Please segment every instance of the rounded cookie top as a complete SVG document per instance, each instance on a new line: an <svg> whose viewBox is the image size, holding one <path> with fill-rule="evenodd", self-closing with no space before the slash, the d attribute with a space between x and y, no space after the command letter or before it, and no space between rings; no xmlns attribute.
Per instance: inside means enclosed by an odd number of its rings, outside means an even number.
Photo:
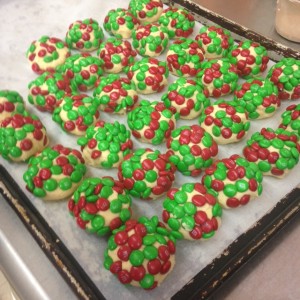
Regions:
<svg viewBox="0 0 300 300"><path fill-rule="evenodd" d="M58 38L46 36L43 36L38 40L33 41L30 46L26 53L26 55L31 65L32 70L36 73L41 74L46 71L54 72L57 67L65 62L66 58L71 54L69 49L66 43Z"/></svg>
<svg viewBox="0 0 300 300"><path fill-rule="evenodd" d="M39 118L33 115L28 115L26 116L18 114L14 114L13 116L8 117L2 121L0 129L0 154L3 158L17 162L27 161L30 157L43 150L48 144L48 139L45 127L39 119Z"/></svg>
<svg viewBox="0 0 300 300"><path fill-rule="evenodd" d="M159 18L163 10L163 4L161 0L131 0L129 3L129 9L134 16L142 23L152 23L158 21Z"/></svg>
<svg viewBox="0 0 300 300"><path fill-rule="evenodd" d="M245 205L254 198L261 195L263 187L262 185L263 175L256 164L235 154L229 157L217 161L211 166L205 170L205 174L202 178L202 183L206 188L210 190L217 199L218 203L224 208L234 208Z"/></svg>
<svg viewBox="0 0 300 300"><path fill-rule="evenodd" d="M38 154L30 158L28 168L23 175L27 190L35 196L49 201L60 200L70 197L79 185L86 172L86 168L84 164L84 159L79 151L58 144L52 147L48 147Z"/></svg>
<svg viewBox="0 0 300 300"><path fill-rule="evenodd" d="M112 272L119 280L123 284L128 284L148 290L153 289L160 285L161 283L172 270L175 264L175 240L170 236L169 232L159 220L157 216L150 218L142 217L137 220L128 220L123 226L118 229L113 231L113 235L109 238L107 248L104 255L104 267Z"/></svg>
<svg viewBox="0 0 300 300"><path fill-rule="evenodd" d="M98 49L100 44L103 40L104 36L102 29L99 25L97 21L91 18L88 19L78 20L71 24L70 25L65 38L67 44L70 49L76 49L80 51L92 51Z"/></svg>
<svg viewBox="0 0 300 300"><path fill-rule="evenodd" d="M68 201L68 209L71 214L76 220L77 225L88 232L102 236L118 228L128 220L131 218L131 199L127 194L122 185L119 181L115 180L111 177L94 177L85 179L82 182Z"/></svg>
<svg viewBox="0 0 300 300"><path fill-rule="evenodd" d="M168 191L167 196L163 203L163 207L162 218L163 220L171 230L171 235L176 239L199 240L206 240L213 237L221 224L222 208L217 202L216 198L200 183L185 183L179 188L173 188Z"/></svg>
<svg viewBox="0 0 300 300"><path fill-rule="evenodd" d="M281 116L281 122L279 126L279 127L284 129L287 131L292 131L296 132L300 137L300 104L293 104L289 106L288 106Z"/></svg>
<svg viewBox="0 0 300 300"><path fill-rule="evenodd" d="M124 183L124 186L132 196L144 199L154 199L166 193L171 187L175 179L175 173L176 169L174 165L168 161L168 157L164 154L161 154L159 150L153 150L146 148L148 149L138 149L131 154L127 155L122 163L119 167L118 176L119 180Z"/></svg>

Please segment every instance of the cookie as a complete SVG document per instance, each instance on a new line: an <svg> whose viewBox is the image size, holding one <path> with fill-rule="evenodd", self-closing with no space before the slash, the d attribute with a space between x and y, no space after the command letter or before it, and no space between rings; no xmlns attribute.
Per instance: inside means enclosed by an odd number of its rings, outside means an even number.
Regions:
<svg viewBox="0 0 300 300"><path fill-rule="evenodd" d="M281 122L279 126L279 127L284 129L287 131L296 132L300 137L300 104L296 105L297 104L293 104L289 106L288 106L281 116Z"/></svg>
<svg viewBox="0 0 300 300"><path fill-rule="evenodd" d="M130 0L129 5L129 9L132 14L142 23L140 24L149 23L157 22L163 10L163 4L161 0Z"/></svg>

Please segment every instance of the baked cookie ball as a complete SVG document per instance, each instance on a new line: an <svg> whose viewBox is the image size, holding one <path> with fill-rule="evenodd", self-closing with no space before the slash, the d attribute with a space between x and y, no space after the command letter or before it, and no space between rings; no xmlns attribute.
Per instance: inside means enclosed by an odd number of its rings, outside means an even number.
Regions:
<svg viewBox="0 0 300 300"><path fill-rule="evenodd" d="M84 135L88 127L96 123L96 121L99 117L98 105L96 103L94 98L84 94L65 96L62 100L57 108L53 112L52 116L52 120L59 124L62 129L66 132L72 134L82 136L80 135Z"/></svg>
<svg viewBox="0 0 300 300"><path fill-rule="evenodd" d="M167 108L172 108L176 110L175 117L177 119L194 119L199 116L204 109L211 104L209 99L207 98L208 96L207 90L202 88L202 86L193 80L182 77L180 77L173 83L168 87L168 92L162 96L162 100Z"/></svg>
<svg viewBox="0 0 300 300"><path fill-rule="evenodd" d="M118 228L128 220L131 218L131 199L127 194L122 185L119 181L115 180L111 177L95 177L84 179L68 202L68 208L70 213L76 220L77 225L88 232L102 236Z"/></svg>
<svg viewBox="0 0 300 300"><path fill-rule="evenodd" d="M151 94L157 92L161 92L168 83L169 70L168 70L166 62L159 61L155 58L143 58L143 59L134 63L130 68L127 74L128 78L132 80L136 84L137 92L143 94Z"/></svg>
<svg viewBox="0 0 300 300"><path fill-rule="evenodd" d="M269 80L258 77L250 79L238 86L234 93L235 95L234 99L237 100L240 105L244 107L248 114L249 119L261 119L271 117L276 111L280 106L281 103L278 97L278 90L276 86Z"/></svg>
<svg viewBox="0 0 300 300"><path fill-rule="evenodd" d="M188 12L187 10L179 8L172 7L170 7L164 10L163 10L163 11L158 21L161 26L165 27L168 29L169 33L169 38L171 39L177 37L182 37L186 38L192 34L194 28L195 22L193 15Z"/></svg>
<svg viewBox="0 0 300 300"><path fill-rule="evenodd" d="M233 155L230 157L217 161L211 166L205 170L205 174L202 178L202 183L211 193L212 191L218 202L223 208L234 208L245 205L254 198L261 195L263 187L262 184L263 176L257 165L237 155Z"/></svg>
<svg viewBox="0 0 300 300"><path fill-rule="evenodd" d="M133 31L132 36L133 41L132 42L133 46L141 56L150 57L154 57L158 56L165 51L167 47L169 42L168 31L165 27L161 27L157 22L152 24L139 25L136 30Z"/></svg>
<svg viewBox="0 0 300 300"><path fill-rule="evenodd" d="M262 128L260 132L254 133L248 141L246 146L243 151L243 153L246 159L257 164L259 169L264 175L268 175L280 178L284 177L299 161L299 153L300 149L299 138L297 134L292 132L286 131L281 128L274 130L270 128Z"/></svg>
<svg viewBox="0 0 300 300"><path fill-rule="evenodd" d="M167 153L169 157L169 161L173 163L177 168L178 171L187 176L197 176L201 173L203 169L209 167L213 163L213 159L217 156L218 152L218 146L210 134L198 125L193 125L191 126L182 126L172 131L171 136L167 141L166 145L169 150Z"/></svg>
<svg viewBox="0 0 300 300"><path fill-rule="evenodd" d="M213 237L221 224L222 209L213 195L209 193L205 186L200 183L185 183L179 188L173 188L168 191L167 196L163 203L163 207L162 218L163 220L171 230L171 235L176 239L199 240L206 240Z"/></svg>
<svg viewBox="0 0 300 300"><path fill-rule="evenodd" d="M80 51L92 51L98 49L104 37L103 31L96 20L89 18L90 19L79 20L71 24L70 25L65 38L67 44L70 49L76 49Z"/></svg>
<svg viewBox="0 0 300 300"><path fill-rule="evenodd" d="M268 78L278 87L279 93L279 98L282 100L289 100L287 99L295 100L300 98L300 60L292 58L284 58L272 66L267 75L267 79Z"/></svg>
<svg viewBox="0 0 300 300"><path fill-rule="evenodd" d="M103 68L105 72L110 73L119 73L123 71L127 73L130 65L134 64L134 59L137 54L135 50L132 47L129 41L124 41L120 38L110 37L105 42L101 43L100 47L97 53L100 59L102 59L104 63Z"/></svg>
<svg viewBox="0 0 300 300"><path fill-rule="evenodd" d="M37 78L31 82L30 82L28 86L29 90L28 101L30 104L34 105L41 111L47 111L52 113L59 104L63 97L67 94L73 93L71 88L70 83L67 77L59 73L53 73L45 72Z"/></svg>
<svg viewBox="0 0 300 300"><path fill-rule="evenodd" d="M79 53L81 54L76 54L69 57L64 64L56 69L61 73L65 75L69 80L73 91L78 91L85 92L93 88L96 82L103 74L103 61L96 57L92 56L88 53Z"/></svg>
<svg viewBox="0 0 300 300"><path fill-rule="evenodd" d="M26 189L36 197L42 198L43 200L52 201L65 199L71 196L78 187L86 172L86 168L84 164L84 159L79 151L58 144L52 147L48 147L36 155L30 158L28 168L24 173L23 178L26 184Z"/></svg>
<svg viewBox="0 0 300 300"><path fill-rule="evenodd" d="M103 121L97 121L95 125L88 128L85 136L78 139L77 142L81 147L82 154L85 160L86 164L90 165L97 168L114 168L119 166L124 159L125 156L132 152L133 144L130 138L130 131L126 129L125 125L121 124L117 121L113 123L106 123Z"/></svg>
<svg viewBox="0 0 300 300"><path fill-rule="evenodd" d="M171 109L167 108L162 102L142 100L139 105L135 109L128 113L127 123L132 132L133 136L138 139L142 142L150 143L154 145L158 145L165 141L166 139L170 137L172 131L175 127L176 122L174 114Z"/></svg>
<svg viewBox="0 0 300 300"><path fill-rule="evenodd" d="M134 220L127 221L125 225L114 231L112 236L108 239L108 246L104 255L104 267L116 276L122 284L128 284L148 290L153 289L160 285L162 282L173 269L175 262L175 241L170 235L168 230L164 228L162 223L158 221L156 216L149 219L145 217L141 217L138 221Z"/></svg>
<svg viewBox="0 0 300 300"><path fill-rule="evenodd" d="M168 157L164 154L161 154L159 150L153 150L146 148L148 149L139 149L126 156L124 160L119 167L118 176L119 180L124 183L124 187L128 190L131 195L135 197L150 200L159 197L167 192L171 187L175 179L175 175L176 167L168 161Z"/></svg>
<svg viewBox="0 0 300 300"><path fill-rule="evenodd" d="M70 56L70 51L66 43L59 39L54 37L42 36L39 40L33 41L30 46L26 53L26 55L31 65L32 70L36 73L41 74L46 71L54 72L57 67L65 62L66 58Z"/></svg>
<svg viewBox="0 0 300 300"><path fill-rule="evenodd" d="M129 3L129 9L132 14L142 23L152 23L158 21L159 18L163 10L163 4L161 0L131 0Z"/></svg>
<svg viewBox="0 0 300 300"><path fill-rule="evenodd" d="M176 76L183 77L187 77L194 76L202 69L201 65L204 60L204 51L198 44L195 40L183 38L177 38L171 45L168 50L166 59L168 67L171 73Z"/></svg>
<svg viewBox="0 0 300 300"><path fill-rule="evenodd" d="M293 104L289 106L288 106L281 116L281 122L279 126L279 127L284 129L284 130L298 133L299 137L300 135L300 104L296 105L297 104Z"/></svg>
<svg viewBox="0 0 300 300"><path fill-rule="evenodd" d="M214 59L225 58L228 54L234 44L234 40L231 35L230 31L227 30L219 26L202 26L198 34L195 38L202 49L203 47L205 54L205 58L209 60Z"/></svg>
<svg viewBox="0 0 300 300"><path fill-rule="evenodd" d="M238 73L240 77L248 79L254 76L258 76L267 69L267 65L269 61L268 53L265 47L255 42L248 40L244 40L237 45L233 46L231 51L229 52L228 57L231 63L237 66Z"/></svg>
<svg viewBox="0 0 300 300"><path fill-rule="evenodd" d="M0 90L0 124L5 118L13 116L15 114L22 114L20 115L26 114L26 110L22 96L17 92L16 91L8 90Z"/></svg>
<svg viewBox="0 0 300 300"><path fill-rule="evenodd" d="M225 95L229 94L235 90L238 84L238 78L239 78L236 66L230 63L228 59L224 58L222 59L212 60L202 63L202 69L197 75L198 80L204 87L208 91L208 95L211 97L218 98Z"/></svg>
<svg viewBox="0 0 300 300"><path fill-rule="evenodd" d="M232 101L228 102L221 100L216 102L212 105L206 108L201 114L199 120L200 125L208 132L211 134L215 141L219 144L226 144L238 142L245 137L246 134L250 127L250 123L247 116L245 109L236 102Z"/></svg>
<svg viewBox="0 0 300 300"><path fill-rule="evenodd" d="M102 77L96 84L96 87L93 94L96 100L99 105L99 109L108 113L124 114L132 110L136 105L138 100L138 96L135 85L132 81L127 78L121 77L116 74L110 74L106 77Z"/></svg>
<svg viewBox="0 0 300 300"><path fill-rule="evenodd" d="M24 116L19 114L14 115L9 117L2 121L0 129L0 155L5 159L17 162L27 161L30 157L43 150L48 144L48 139L45 127L37 117L33 115Z"/></svg>
<svg viewBox="0 0 300 300"><path fill-rule="evenodd" d="M104 21L103 26L106 32L117 37L118 38L123 39L121 38L126 39L131 38L132 32L140 23L140 22L131 12L131 11L121 8L116 8L118 9L111 9L105 17Z"/></svg>

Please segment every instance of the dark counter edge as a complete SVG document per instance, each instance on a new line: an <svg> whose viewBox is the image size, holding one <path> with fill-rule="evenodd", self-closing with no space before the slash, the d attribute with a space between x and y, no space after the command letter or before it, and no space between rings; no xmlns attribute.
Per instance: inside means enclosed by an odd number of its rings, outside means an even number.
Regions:
<svg viewBox="0 0 300 300"><path fill-rule="evenodd" d="M49 259L62 276L67 283L73 290L77 297L81 299L95 299L100 300L105 298L71 253L38 211L31 202L6 169L0 163L0 192L13 209Z"/></svg>

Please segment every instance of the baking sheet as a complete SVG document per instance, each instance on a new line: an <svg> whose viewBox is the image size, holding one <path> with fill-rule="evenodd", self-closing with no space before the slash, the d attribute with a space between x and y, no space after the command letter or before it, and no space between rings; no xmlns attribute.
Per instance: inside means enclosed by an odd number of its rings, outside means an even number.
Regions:
<svg viewBox="0 0 300 300"><path fill-rule="evenodd" d="M22 175L26 168L26 164L9 163L0 158L0 162L9 171L40 213L91 278L95 284L107 299L117 299L121 292L123 299L168 299L205 267L237 238L242 234L264 215L282 198L299 183L299 165L283 180L265 177L263 182L264 188L263 194L245 207L224 211L222 220L222 224L215 237L205 242L178 241L177 245L176 264L174 270L160 287L150 292L146 292L140 289L122 286L115 277L103 267L103 255L107 239L91 235L78 228L74 220L69 215L67 207L67 201L51 203L44 202L34 197L25 190ZM2 56L1 57L0 88L17 90L26 100L28 91L27 84L37 76L31 70L25 56L26 51L32 40L36 39L43 35L55 36L63 39L69 24L76 20L92 17L99 21L102 25L105 14L112 8L123 7L127 6L128 1L84 1L62 1L54 0L50 2L26 0L18 1L0 2L1 32L2 32L1 43ZM28 104L28 110L38 115L46 126L50 140L50 146L58 143L79 149L76 143L76 138L65 133L51 119L51 114L38 112L34 107ZM143 215L161 215L163 198L149 202L133 199L133 210L135 218ZM280 114L290 102L285 102L272 119L252 121L248 137L263 126L277 128ZM246 140L236 144L219 146L219 158L227 157L234 153L241 154L241 150ZM87 176L101 176L109 174L117 179L116 170L98 170L89 167ZM179 186L184 182L200 181L201 175L196 178L187 177L177 174L174 186ZM117 120L126 123L125 117L110 115L101 112L101 118L106 121ZM162 93L149 96L140 96L140 99L160 100ZM188 121L177 121L177 126L196 123L198 120ZM135 148L149 146L146 144L141 144L134 140ZM193 37L198 32L201 25L197 23ZM170 75L169 84L177 78ZM161 151L165 150L165 146L158 146ZM164 60L163 54L159 59Z"/></svg>

